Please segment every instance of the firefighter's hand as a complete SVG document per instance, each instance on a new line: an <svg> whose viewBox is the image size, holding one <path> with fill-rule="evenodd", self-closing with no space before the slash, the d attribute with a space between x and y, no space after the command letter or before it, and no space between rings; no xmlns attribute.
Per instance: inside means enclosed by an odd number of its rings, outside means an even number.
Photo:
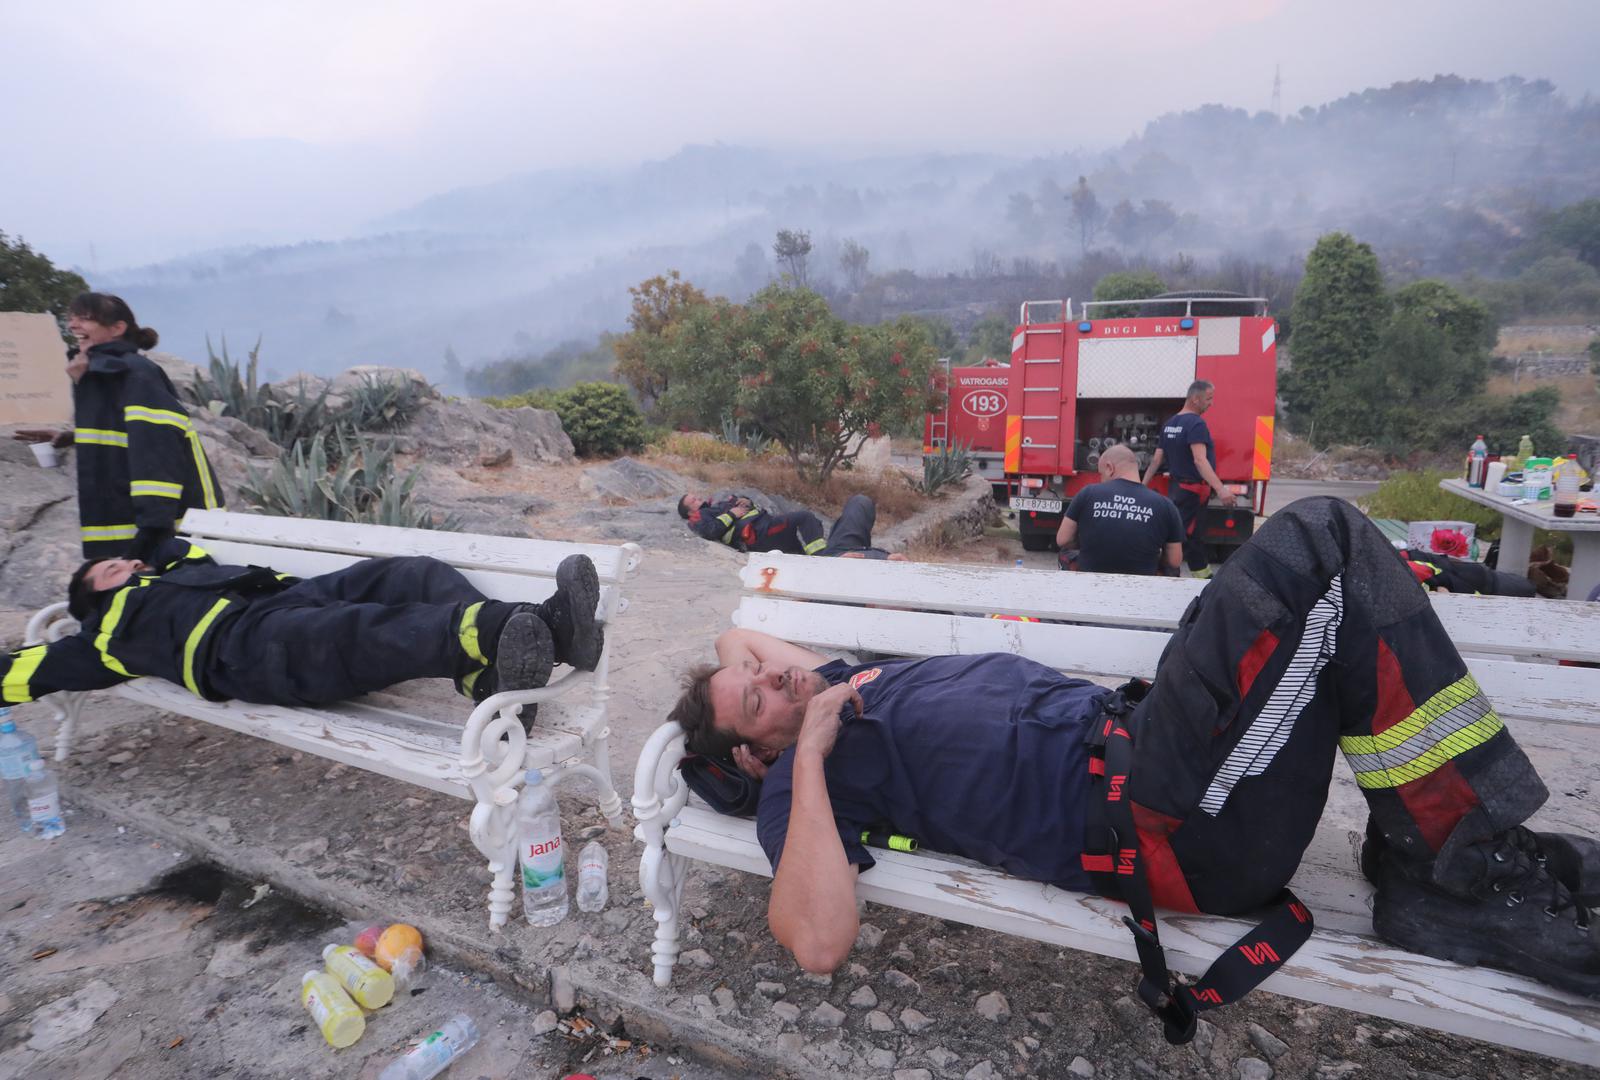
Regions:
<svg viewBox="0 0 1600 1080"><path fill-rule="evenodd" d="M1236 505L1237 501L1237 497L1235 493L1230 490L1224 489L1219 496L1219 500L1223 506L1232 507Z"/></svg>
<svg viewBox="0 0 1600 1080"><path fill-rule="evenodd" d="M811 698L807 705L796 747L796 753L814 753L822 758L826 758L833 748L841 725L840 712L847 704L852 705L857 716L861 716L864 706L859 693L847 683L840 683L825 690Z"/></svg>
<svg viewBox="0 0 1600 1080"><path fill-rule="evenodd" d="M758 781L763 780L768 770L768 765L778 757L778 751L766 749L755 749L746 743L735 747L732 754L735 765L746 775Z"/></svg>

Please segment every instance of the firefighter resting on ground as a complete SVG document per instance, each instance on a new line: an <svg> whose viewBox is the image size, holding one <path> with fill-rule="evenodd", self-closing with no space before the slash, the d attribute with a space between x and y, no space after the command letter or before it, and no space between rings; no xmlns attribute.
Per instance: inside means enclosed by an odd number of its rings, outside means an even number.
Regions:
<svg viewBox="0 0 1600 1080"><path fill-rule="evenodd" d="M1201 514L1214 491L1224 506L1233 506L1237 498L1217 476L1215 445L1203 415L1214 404L1215 386L1207 380L1197 380L1189 386L1183 408L1163 425L1158 445L1143 478L1147 487L1165 463L1169 473L1169 497L1178 509L1184 526L1184 557L1192 575L1208 577L1208 556L1204 544L1197 534Z"/></svg>
<svg viewBox="0 0 1600 1080"><path fill-rule="evenodd" d="M871 546L876 514L875 504L869 496L852 494L825 539L820 519L810 510L776 513L755 506L747 496L738 495L713 503L706 495L684 494L678 502L678 512L697 535L744 552L774 551L792 554L905 561L905 556Z"/></svg>
<svg viewBox="0 0 1600 1080"><path fill-rule="evenodd" d="M1279 965L1310 933L1310 914L1286 889L1322 813L1337 747L1353 769L1370 811L1361 868L1377 888L1372 917L1379 937L1408 951L1514 971L1581 994L1600 997L1600 933L1590 933L1590 906L1600 904L1600 845L1585 837L1529 831L1523 824L1547 798L1546 788L1470 675L1407 565L1359 511L1341 500L1315 497L1276 513L1222 568L1186 614L1162 656L1155 681L1110 691L1012 654L957 655L851 665L750 630L730 630L716 642L720 665L694 669L670 717L684 726L689 751L728 758L761 781L756 830L775 871L768 910L773 935L811 972L828 972L843 963L856 936L855 873L874 864L861 830L885 829L1028 879L1125 898L1137 919L1148 996L1175 1042L1193 1032L1195 1011L1235 1000ZM1269 918L1247 940L1252 969L1231 948L1198 985L1174 989L1161 960L1151 902L1170 909L1239 915L1271 904Z"/></svg>
<svg viewBox="0 0 1600 1080"><path fill-rule="evenodd" d="M603 629L594 618L600 590L596 570L587 556L571 555L559 565L555 595L539 604L504 603L484 597L452 566L428 557L371 558L332 573L299 580L264 567L219 565L202 550L176 537L163 543L153 564L130 559L89 560L77 570L69 587L69 612L81 623L79 633L48 644L26 646L0 658L0 685L7 706L59 691L85 691L107 687L137 676L156 676L180 685L203 698L292 706L329 704L415 678L451 678L461 692L479 701L498 691L543 687L555 662L592 670L603 648ZM534 708L525 705L521 718L531 724Z"/></svg>
<svg viewBox="0 0 1600 1080"><path fill-rule="evenodd" d="M1178 576L1182 560L1183 527L1179 513L1170 500L1140 483L1137 456L1126 446L1118 444L1103 450L1097 466L1102 481L1079 491L1065 509L1056 537L1062 569L1099 573Z"/></svg>
<svg viewBox="0 0 1600 1080"><path fill-rule="evenodd" d="M117 296L91 292L78 295L69 306L68 329L77 341L65 368L73 383L74 431L27 429L14 433L18 440L76 446L79 512L83 555L90 558L124 554L149 561L160 544L171 536L187 508L221 508L225 499L190 420L164 370L139 352L156 346L159 337L154 329L139 326L128 304Z"/></svg>

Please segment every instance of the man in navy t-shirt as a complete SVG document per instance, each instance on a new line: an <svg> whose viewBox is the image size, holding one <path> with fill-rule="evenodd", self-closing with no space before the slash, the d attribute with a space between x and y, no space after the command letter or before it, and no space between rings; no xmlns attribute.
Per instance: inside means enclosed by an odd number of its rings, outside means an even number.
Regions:
<svg viewBox="0 0 1600 1080"><path fill-rule="evenodd" d="M1087 572L1144 575L1159 573L1177 576L1182 556L1183 526L1177 508L1170 500L1144 486L1139 479L1137 458L1127 446L1115 445L1102 452L1097 466L1103 481L1080 490L1067 506L1056 539L1064 554L1075 541L1078 552L1074 569Z"/></svg>
<svg viewBox="0 0 1600 1080"><path fill-rule="evenodd" d="M1184 528L1184 556L1190 570L1197 576L1207 576L1208 558L1204 546L1195 535L1200 513L1214 491L1224 506L1233 506L1237 498L1224 485L1216 473L1216 449L1203 415L1211 407L1215 394L1214 385L1207 380L1196 380L1189 387L1183 409L1164 423L1158 447L1143 478L1147 487L1165 463L1170 473L1169 496L1179 511Z"/></svg>

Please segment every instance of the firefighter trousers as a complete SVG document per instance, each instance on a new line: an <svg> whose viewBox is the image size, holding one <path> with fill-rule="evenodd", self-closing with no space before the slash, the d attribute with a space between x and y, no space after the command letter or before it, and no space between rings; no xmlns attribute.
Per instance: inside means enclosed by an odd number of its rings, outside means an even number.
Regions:
<svg viewBox="0 0 1600 1080"><path fill-rule="evenodd" d="M1201 514L1208 502L1211 492L1208 484L1181 484L1173 479L1169 489L1169 497L1178 509L1183 528L1183 554L1186 564L1192 573L1204 570L1209 563L1209 555L1200 537L1199 523Z"/></svg>
<svg viewBox="0 0 1600 1080"><path fill-rule="evenodd" d="M276 594L251 599L239 614L228 616L215 634L209 659L201 668L208 688L217 695L255 703L295 706L329 704L414 678L451 677L464 691L493 660L498 633L516 605L486 599L453 567L428 557L366 559L340 571L305 579Z"/></svg>
<svg viewBox="0 0 1600 1080"><path fill-rule="evenodd" d="M1452 851L1524 821L1547 799L1546 788L1473 679L1432 609L1428 596L1386 538L1355 508L1342 500L1312 497L1276 513L1228 560L1188 610L1162 656L1154 683L1131 715L1135 754L1128 787L1150 888L1162 906L1229 915L1270 901L1292 876L1322 814L1337 750L1341 750L1369 806L1370 821L1399 855L1443 866Z"/></svg>
<svg viewBox="0 0 1600 1080"><path fill-rule="evenodd" d="M809 509L784 513L765 513L753 524L747 527L748 535L743 536L745 550L766 552L771 551L803 555L817 554L826 543L821 522Z"/></svg>
<svg viewBox="0 0 1600 1080"><path fill-rule="evenodd" d="M887 559L888 552L872 547L872 534L875 523L876 509L872 498L862 494L854 494L848 499L830 531L826 547L816 553L825 556L836 556L856 552L869 559Z"/></svg>

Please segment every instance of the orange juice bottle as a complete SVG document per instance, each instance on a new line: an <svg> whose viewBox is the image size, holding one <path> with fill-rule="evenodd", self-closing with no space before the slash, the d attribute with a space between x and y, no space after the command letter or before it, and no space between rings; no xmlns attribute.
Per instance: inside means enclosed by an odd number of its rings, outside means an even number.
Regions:
<svg viewBox="0 0 1600 1080"><path fill-rule="evenodd" d="M395 980L391 975L351 946L330 944L323 951L326 970L337 979L353 999L364 1008L374 1010L381 1008L392 1000L395 990Z"/></svg>

